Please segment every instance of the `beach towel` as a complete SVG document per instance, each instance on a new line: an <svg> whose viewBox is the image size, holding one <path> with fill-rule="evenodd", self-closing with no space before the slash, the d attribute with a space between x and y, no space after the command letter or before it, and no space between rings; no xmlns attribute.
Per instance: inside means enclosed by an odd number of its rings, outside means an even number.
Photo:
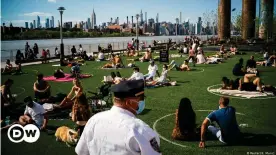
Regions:
<svg viewBox="0 0 276 155"><path fill-rule="evenodd" d="M63 78L59 78L57 79L53 76L44 77L45 82L46 81L50 81L63 82L69 82L74 80L74 77L69 77L72 75L70 74L65 74L65 77ZM87 74L82 74L81 73L80 78L88 78L92 76L88 74Z"/></svg>
<svg viewBox="0 0 276 155"><path fill-rule="evenodd" d="M265 97L270 96L274 96L272 92L266 92L262 93L257 91L248 91L232 90L226 90L219 88L217 89L209 89L210 92L217 93L225 95L235 96L247 98Z"/></svg>

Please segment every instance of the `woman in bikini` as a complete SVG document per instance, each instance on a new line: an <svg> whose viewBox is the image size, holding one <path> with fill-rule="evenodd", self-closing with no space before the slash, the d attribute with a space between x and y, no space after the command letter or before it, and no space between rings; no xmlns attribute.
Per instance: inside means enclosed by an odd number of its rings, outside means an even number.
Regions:
<svg viewBox="0 0 276 155"><path fill-rule="evenodd" d="M82 93L83 93L83 88L79 79L77 79L77 78L73 80L73 86L70 92L64 100L58 105L54 106L56 108L72 108L72 106L76 97L77 96ZM74 93L74 97L73 95Z"/></svg>

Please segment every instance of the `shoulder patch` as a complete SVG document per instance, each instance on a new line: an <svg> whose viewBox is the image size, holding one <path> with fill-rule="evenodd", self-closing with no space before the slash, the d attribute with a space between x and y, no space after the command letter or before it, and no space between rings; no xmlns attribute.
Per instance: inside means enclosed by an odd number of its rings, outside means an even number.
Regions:
<svg viewBox="0 0 276 155"><path fill-rule="evenodd" d="M155 138L152 138L150 141L150 143L152 147L156 152L161 153L160 148Z"/></svg>

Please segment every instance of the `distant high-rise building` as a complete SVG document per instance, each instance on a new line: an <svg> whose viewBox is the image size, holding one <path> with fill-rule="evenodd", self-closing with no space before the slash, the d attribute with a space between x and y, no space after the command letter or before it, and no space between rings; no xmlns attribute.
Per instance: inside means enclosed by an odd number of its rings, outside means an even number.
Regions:
<svg viewBox="0 0 276 155"><path fill-rule="evenodd" d="M182 24L182 12L180 12L180 18L179 21L180 19L180 24Z"/></svg>
<svg viewBox="0 0 276 155"><path fill-rule="evenodd" d="M202 30L202 22L201 17L198 17L198 21L197 22L195 30L196 29L195 31L197 31L194 33L200 35Z"/></svg>
<svg viewBox="0 0 276 155"><path fill-rule="evenodd" d="M151 17L149 20L148 18L148 25L151 27L153 27L154 21L153 17L152 19Z"/></svg>
<svg viewBox="0 0 276 155"><path fill-rule="evenodd" d="M179 18L176 18L176 24L179 24Z"/></svg>
<svg viewBox="0 0 276 155"><path fill-rule="evenodd" d="M30 29L31 29L35 28L33 26L33 24L34 23L30 22Z"/></svg>
<svg viewBox="0 0 276 155"><path fill-rule="evenodd" d="M50 24L49 22L49 18L46 18L45 24L45 28L49 28Z"/></svg>
<svg viewBox="0 0 276 155"><path fill-rule="evenodd" d="M25 28L28 29L29 28L28 23L29 22L25 22Z"/></svg>
<svg viewBox="0 0 276 155"><path fill-rule="evenodd" d="M117 17L117 21L116 24L119 25L119 17Z"/></svg>
<svg viewBox="0 0 276 155"><path fill-rule="evenodd" d="M34 30L36 27L36 21L34 19L33 22Z"/></svg>
<svg viewBox="0 0 276 155"><path fill-rule="evenodd" d="M52 19L51 18L50 21L50 28L54 28L52 27L53 23Z"/></svg>
<svg viewBox="0 0 276 155"><path fill-rule="evenodd" d="M145 12L145 22L147 25L147 12Z"/></svg>
<svg viewBox="0 0 276 155"><path fill-rule="evenodd" d="M51 19L52 21L51 28L54 28L54 16L52 16Z"/></svg>
<svg viewBox="0 0 276 155"><path fill-rule="evenodd" d="M94 11L94 8L92 13L91 20L91 28L94 29L95 27L96 25L97 27L96 22L96 15Z"/></svg>
<svg viewBox="0 0 276 155"><path fill-rule="evenodd" d="M155 36L159 36L160 34L160 23L156 23L155 22L154 27Z"/></svg>
<svg viewBox="0 0 276 155"><path fill-rule="evenodd" d="M87 24L88 29L91 29L91 23L90 18L88 18L87 22L88 26Z"/></svg>
<svg viewBox="0 0 276 155"><path fill-rule="evenodd" d="M37 16L37 28L41 28L40 18L41 17Z"/></svg>
<svg viewBox="0 0 276 155"><path fill-rule="evenodd" d="M157 13L156 19L156 23L159 23L159 13Z"/></svg>
<svg viewBox="0 0 276 155"><path fill-rule="evenodd" d="M140 26L144 25L143 24L143 13L141 9L140 16Z"/></svg>

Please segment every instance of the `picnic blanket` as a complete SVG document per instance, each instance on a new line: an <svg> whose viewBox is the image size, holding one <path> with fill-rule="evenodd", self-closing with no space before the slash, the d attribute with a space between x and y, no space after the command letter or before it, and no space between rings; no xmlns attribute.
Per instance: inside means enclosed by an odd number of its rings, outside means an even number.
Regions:
<svg viewBox="0 0 276 155"><path fill-rule="evenodd" d="M63 82L69 82L74 80L76 78L72 77L71 76L70 78L71 74L66 74L65 72L65 77L63 78L58 78L58 79L53 76L44 77L45 82L46 81L50 81ZM82 74L81 73L80 78L88 78L92 76L88 74L87 74Z"/></svg>
<svg viewBox="0 0 276 155"><path fill-rule="evenodd" d="M209 89L210 92L223 94L226 95L235 96L247 98L265 97L270 96L274 96L272 92L266 92L262 93L257 91L248 91L232 90L226 90L219 88L217 89Z"/></svg>

